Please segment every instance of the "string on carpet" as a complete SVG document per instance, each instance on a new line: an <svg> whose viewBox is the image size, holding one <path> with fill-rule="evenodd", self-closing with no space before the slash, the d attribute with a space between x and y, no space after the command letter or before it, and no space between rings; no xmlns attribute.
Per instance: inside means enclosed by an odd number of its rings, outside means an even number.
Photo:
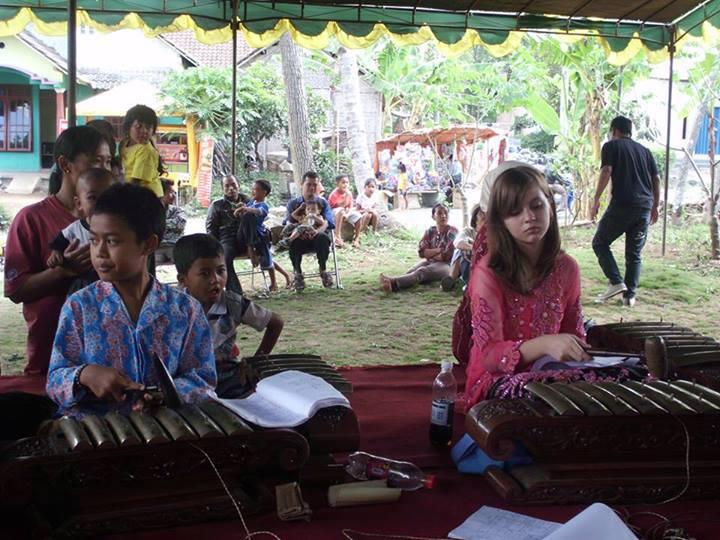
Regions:
<svg viewBox="0 0 720 540"><path fill-rule="evenodd" d="M231 492L211 457L202 448L190 442L189 445L197 450L206 458L228 497L232 503L240 520L245 532L244 540L259 536L268 536L276 540L283 540L271 531L262 531L250 532L245 520L239 504Z"/></svg>
<svg viewBox="0 0 720 540"><path fill-rule="evenodd" d="M626 511L614 510L632 531L637 536L645 540L694 540L685 529L677 525L678 519L682 514L669 518L659 513L647 511L630 514ZM690 454L691 439L689 431L686 425L681 418L671 412L671 416L679 423L683 430L685 437L685 481L680 492L673 496L658 502L657 505L667 504L677 500L683 496L690 487L691 477ZM650 516L659 520L642 534L642 528L632 523L633 519L641 516ZM671 399L675 399L673 395Z"/></svg>
<svg viewBox="0 0 720 540"><path fill-rule="evenodd" d="M684 431L686 444L685 451L685 482L681 491L674 496L656 503L657 504L666 504L677 500L685 494L689 488L691 480L690 457L690 446L691 444L689 431L685 423L681 418L674 414L670 415L680 424ZM671 397L675 400L674 396Z"/></svg>

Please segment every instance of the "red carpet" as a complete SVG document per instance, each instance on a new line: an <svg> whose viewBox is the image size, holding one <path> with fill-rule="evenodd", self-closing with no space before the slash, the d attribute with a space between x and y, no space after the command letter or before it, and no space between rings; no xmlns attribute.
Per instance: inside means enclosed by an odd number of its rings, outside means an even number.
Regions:
<svg viewBox="0 0 720 540"><path fill-rule="evenodd" d="M335 540L343 538L342 528L377 533L442 538L482 505L496 506L544 519L564 522L580 511L581 506L514 507L503 503L480 477L464 476L457 473L446 451L436 451L428 442L431 384L438 368L434 366L404 366L383 368L353 368L343 372L355 386L351 401L360 421L362 436L361 449L376 454L414 462L426 471L438 475L436 489L403 493L399 502L385 505L332 509L327 506L323 493L307 490L303 493L313 509L312 522L281 522L272 514L247 518L250 531L269 530L285 540L292 539ZM717 513L718 501L678 502L660 506L634 506L621 509L632 514L648 510L676 519L675 523L684 527L698 540L713 540L720 537L720 520ZM194 540L201 538L237 540L244 536L239 520L109 537L107 540ZM460 436L464 418L457 413L455 420L456 436ZM646 528L656 522L646 518L638 523ZM8 388L0 377L0 392ZM460 369L456 367L456 376L460 375Z"/></svg>

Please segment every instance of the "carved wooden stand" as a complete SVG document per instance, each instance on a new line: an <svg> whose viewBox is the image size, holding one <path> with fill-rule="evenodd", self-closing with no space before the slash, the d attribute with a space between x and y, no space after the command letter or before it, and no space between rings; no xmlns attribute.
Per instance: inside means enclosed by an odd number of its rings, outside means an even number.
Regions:
<svg viewBox="0 0 720 540"><path fill-rule="evenodd" d="M546 403L531 399L490 400L474 406L466 417L466 428L481 448L493 459L508 460L516 448L523 448L532 458L532 465L489 468L485 474L487 480L504 499L520 504L562 504L601 501L613 503L655 503L672 498L703 498L720 496L720 393L688 383L650 383L643 385L628 382L614 386L623 391L637 390L636 403L654 400L668 408L651 414L618 414L611 405L604 415L592 416L587 409L599 407L599 402L577 400L577 409L570 414L560 414ZM558 382L541 389L571 393ZM616 395L607 402L617 399L623 411L629 405ZM653 394L656 388L666 392L665 401ZM694 398L688 394L694 387L698 392Z"/></svg>

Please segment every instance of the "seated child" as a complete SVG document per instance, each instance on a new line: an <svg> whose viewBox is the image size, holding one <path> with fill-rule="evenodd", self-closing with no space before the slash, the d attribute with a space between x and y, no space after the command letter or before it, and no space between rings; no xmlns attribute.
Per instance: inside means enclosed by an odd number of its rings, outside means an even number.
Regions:
<svg viewBox="0 0 720 540"><path fill-rule="evenodd" d="M551 193L543 175L532 167L516 167L502 172L493 185L487 219L487 234L489 254L473 267L466 295L469 299L472 340L467 367L466 399L468 408L480 401L492 397L518 397L525 392L525 383L532 381L545 381L604 380L600 373L578 369L550 371L533 371L536 361L548 356L559 362L589 360L580 302L581 281L578 263L562 251L560 234ZM620 374L614 372L609 380L619 380Z"/></svg>
<svg viewBox="0 0 720 540"><path fill-rule="evenodd" d="M465 285L469 282L471 267L473 246L477 235L485 222L485 212L481 209L480 205L476 205L473 209L471 215L470 226L462 230L454 240L454 245L455 249L450 263L451 267L450 271L450 275L441 280L442 289L447 292L454 290L460 277Z"/></svg>
<svg viewBox="0 0 720 540"><path fill-rule="evenodd" d="M189 294L200 302L209 321L211 329L218 377L217 394L221 397L238 397L250 390L246 376L246 365L242 360L236 343L238 326L242 324L248 325L258 331L266 330L254 356L270 354L280 335L284 324L280 316L252 302L243 296L225 289L227 274L222 244L208 234L192 234L179 239L174 248L173 256L178 274L178 283Z"/></svg>
<svg viewBox="0 0 720 540"><path fill-rule="evenodd" d="M80 175L78 179L74 199L76 208L81 217L62 230L50 243L51 254L46 263L49 268L64 266L64 251L75 241L78 247L86 245L90 242L90 229L88 221L94 209L97 198L114 183L114 176L109 170L98 168L91 168ZM73 292L99 279L96 272L92 270L86 274L77 278L71 287L69 292Z"/></svg>
<svg viewBox="0 0 720 540"><path fill-rule="evenodd" d="M129 412L130 408L138 410L156 403L157 397L143 392L145 385L158 385L159 379L153 368L153 356L158 355L175 381L181 400L188 403L201 401L213 396L216 376L210 328L199 303L189 296L157 281L148 273L147 260L161 240L166 222L162 203L150 190L133 184L114 184L99 197L90 220L90 248L92 264L101 279L70 296L63 306L51 356L46 388L49 397L59 405L58 413L81 417L86 414L105 414L111 411ZM140 391L140 397L131 404L130 391Z"/></svg>
<svg viewBox="0 0 720 540"><path fill-rule="evenodd" d="M243 205L237 207L234 211L234 217L240 218L241 222L236 236L238 249L246 248L254 266L259 263L261 269L268 272L271 282L270 291L277 291L276 270L283 275L286 281L286 288L290 287L290 278L288 273L273 259L268 236L269 232L264 224L269 212L269 207L265 200L271 192L271 185L267 180L259 179L252 185L252 200Z"/></svg>
<svg viewBox="0 0 720 540"><path fill-rule="evenodd" d="M310 200L300 205L296 210L292 212L292 216L298 223L288 223L283 230L284 237L277 246L286 248L297 238L306 233L320 228L324 226L326 222L322 214L322 208L319 200Z"/></svg>
<svg viewBox="0 0 720 540"><path fill-rule="evenodd" d="M376 232L379 224L380 210L380 204L377 198L376 189L377 185L374 178L369 178L365 181L363 192L359 194L356 200L356 208L361 216L360 226L356 228L353 246L355 247L359 246L359 235L370 227Z"/></svg>
<svg viewBox="0 0 720 540"><path fill-rule="evenodd" d="M336 247L343 247L344 243L342 239L342 228L344 221L348 221L356 231L360 225L361 215L356 211L352 192L349 188L349 178L345 175L338 175L336 178L336 187L331 193L328 199L335 220L334 237Z"/></svg>

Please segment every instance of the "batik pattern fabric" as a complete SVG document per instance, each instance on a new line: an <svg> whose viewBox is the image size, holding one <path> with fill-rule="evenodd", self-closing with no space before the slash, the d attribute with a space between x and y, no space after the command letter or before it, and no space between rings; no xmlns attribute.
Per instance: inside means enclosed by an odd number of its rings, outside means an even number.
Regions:
<svg viewBox="0 0 720 540"><path fill-rule="evenodd" d="M491 387L499 378L530 370L530 365L523 364L520 348L525 341L541 336L564 333L574 334L583 340L585 336L580 301L580 272L577 264L570 256L563 254L557 258L553 269L536 287L526 294L520 294L511 288L482 261L474 266L467 293L470 304L472 342L467 369L466 398L469 407L484 399Z"/></svg>
<svg viewBox="0 0 720 540"><path fill-rule="evenodd" d="M454 249L454 241L459 231L453 226L448 226L441 232L435 225L426 230L418 245L418 253L419 257L423 258L424 249L432 249L441 248L442 262L450 263Z"/></svg>
<svg viewBox="0 0 720 540"><path fill-rule="evenodd" d="M136 323L132 321L120 295L110 282L99 281L70 296L63 306L52 352L47 383L47 393L59 406L58 413L79 417L89 414L105 414L111 411L129 412L132 403L96 400L84 389L74 384L76 375L83 365L98 365L114 368L136 382L148 385L159 385L159 378L153 365L153 355L157 354L172 376L182 401L188 403L198 402L214 396L216 373L212 339L209 324L199 303L188 295L153 280Z"/></svg>

